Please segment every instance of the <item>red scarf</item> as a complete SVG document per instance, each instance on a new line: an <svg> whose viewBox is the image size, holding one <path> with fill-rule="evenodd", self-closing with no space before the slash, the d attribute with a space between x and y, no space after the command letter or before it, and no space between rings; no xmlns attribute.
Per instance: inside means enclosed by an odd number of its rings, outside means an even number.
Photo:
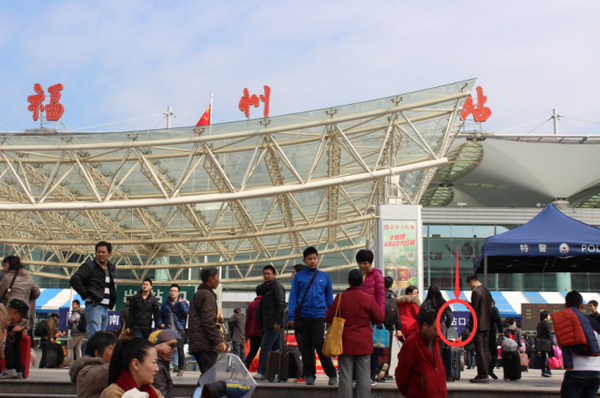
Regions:
<svg viewBox="0 0 600 398"><path fill-rule="evenodd" d="M149 394L149 398L158 398L158 396L153 388L149 385L142 386L141 388L139 387L131 374L127 369L123 369L116 382L117 385L126 392L134 388Z"/></svg>

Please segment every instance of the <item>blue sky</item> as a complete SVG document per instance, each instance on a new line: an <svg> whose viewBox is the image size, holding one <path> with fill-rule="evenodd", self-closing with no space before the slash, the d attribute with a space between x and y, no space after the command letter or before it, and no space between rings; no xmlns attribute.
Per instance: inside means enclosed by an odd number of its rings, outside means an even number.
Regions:
<svg viewBox="0 0 600 398"><path fill-rule="evenodd" d="M100 2L60 1L3 2L0 14L0 124L0 130L35 127L26 97L34 93L33 83L41 83L44 88L59 82L66 86L62 93L67 128L73 129L160 114L170 105L185 124L195 124L210 102L210 92L214 92L214 123L242 120L244 116L237 108L244 87L259 95L264 84L272 87L270 116L367 100L427 88L473 77L483 87L493 114L483 128L494 133L550 116L555 106L563 116L600 123L597 95L600 90L598 40L600 36L600 1L517 1L491 2L465 1L346 1L267 1L245 2L221 1L104 1ZM154 128L161 116L87 130L130 130ZM560 133L593 134L600 132L600 125L565 119ZM552 133L550 121L534 133ZM511 131L527 133L542 122ZM260 117L263 108L252 108L251 116Z"/></svg>

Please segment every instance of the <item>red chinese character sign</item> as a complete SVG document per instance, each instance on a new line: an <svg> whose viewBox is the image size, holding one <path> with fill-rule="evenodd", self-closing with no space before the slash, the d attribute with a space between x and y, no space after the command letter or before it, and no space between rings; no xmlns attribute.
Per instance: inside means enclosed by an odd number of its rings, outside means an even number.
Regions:
<svg viewBox="0 0 600 398"><path fill-rule="evenodd" d="M50 95L50 103L44 106L43 103L46 97L43 87L37 82L34 86L34 90L37 94L28 96L27 100L30 104L27 109L33 112L33 120L37 121L40 116L40 112L46 112L46 120L51 121L58 121L63 116L64 110L64 105L60 103L61 93L64 87L63 85L59 83L48 87L48 91Z"/></svg>
<svg viewBox="0 0 600 398"><path fill-rule="evenodd" d="M249 91L246 87L243 91L243 95L240 100L239 105L240 111L244 112L245 116L249 118L250 116L250 105L258 108L260 104L259 100L264 103L264 109L263 114L266 119L269 115L269 107L271 88L265 85L264 88L264 94L261 94L258 96L254 94L250 96Z"/></svg>
<svg viewBox="0 0 600 398"><path fill-rule="evenodd" d="M477 94L477 106L474 105L472 96L469 96L463 107L461 116L464 121L472 112L473 118L476 122L485 122L490 117L492 113L489 107L484 106L487 101L487 96L483 95L483 90L481 86L476 88Z"/></svg>

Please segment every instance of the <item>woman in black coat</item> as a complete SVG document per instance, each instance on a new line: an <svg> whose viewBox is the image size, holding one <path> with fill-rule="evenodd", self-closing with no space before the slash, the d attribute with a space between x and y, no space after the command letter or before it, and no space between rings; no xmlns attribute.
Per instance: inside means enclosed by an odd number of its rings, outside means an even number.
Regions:
<svg viewBox="0 0 600 398"><path fill-rule="evenodd" d="M540 321L536 327L537 333L537 339L547 339L552 341L552 327L550 323L549 324L550 315L548 311L542 311L540 314ZM546 361L547 357L547 353L540 351L541 357L541 369L543 377L550 377L551 375L550 369L547 366ZM536 349L540 350L539 349L536 344Z"/></svg>

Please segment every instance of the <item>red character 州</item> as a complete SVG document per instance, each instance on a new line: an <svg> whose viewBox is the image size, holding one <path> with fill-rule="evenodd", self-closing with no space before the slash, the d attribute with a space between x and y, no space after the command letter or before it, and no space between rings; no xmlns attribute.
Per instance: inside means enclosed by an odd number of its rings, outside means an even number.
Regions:
<svg viewBox="0 0 600 398"><path fill-rule="evenodd" d="M265 105L263 114L266 119L269 114L269 110L270 96L271 90L269 86L264 86L264 95L262 94L258 97L255 93L251 96L249 95L249 91L246 87L243 91L244 95L240 98L239 107L240 111L243 111L246 117L250 117L250 106L259 107L259 98Z"/></svg>
<svg viewBox="0 0 600 398"><path fill-rule="evenodd" d="M58 121L62 116L64 112L64 105L59 103L61 95L60 91L65 87L60 83L53 85L48 88L50 95L50 103L44 107L43 102L46 98L43 87L38 83L34 84L34 89L37 94L29 96L27 99L30 104L27 109L33 112L33 120L37 121L40 115L39 113L46 111L46 120L51 121Z"/></svg>
<svg viewBox="0 0 600 398"><path fill-rule="evenodd" d="M469 114L473 113L473 119L477 122L484 122L490 117L492 113L489 107L484 106L487 101L487 96L483 95L483 90L480 86L476 88L477 92L477 106L474 105L472 96L469 96L463 107L461 116L464 121L469 115Z"/></svg>

